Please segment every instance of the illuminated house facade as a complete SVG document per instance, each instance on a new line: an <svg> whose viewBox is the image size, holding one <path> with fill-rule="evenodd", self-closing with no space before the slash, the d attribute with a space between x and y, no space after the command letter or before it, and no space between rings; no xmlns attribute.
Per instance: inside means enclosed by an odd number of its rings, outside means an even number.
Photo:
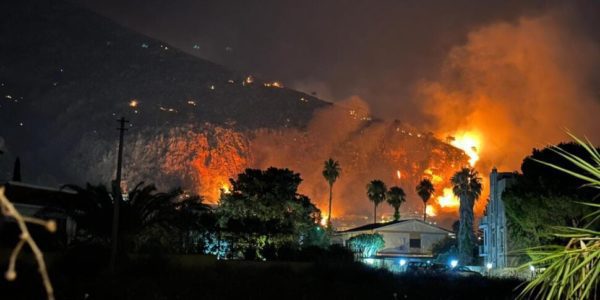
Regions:
<svg viewBox="0 0 600 300"><path fill-rule="evenodd" d="M502 198L502 194L507 187L512 183L516 175L515 173L505 172L499 172L494 168L490 174L490 195L488 203L486 207L485 214L481 219L479 227L483 234L483 244L480 248L479 253L484 259L484 265L497 269L505 268L511 266L508 255L509 252L507 238L508 232L507 227L505 207Z"/></svg>
<svg viewBox="0 0 600 300"><path fill-rule="evenodd" d="M348 240L354 236L361 234L370 234L377 233L382 235L385 242L384 248L377 252L376 256L383 257L432 257L431 247L434 244L448 236L455 237L452 232L443 228L433 225L417 219L410 219L406 220L395 221L384 223L370 224L339 232L334 238L334 242L345 245Z"/></svg>

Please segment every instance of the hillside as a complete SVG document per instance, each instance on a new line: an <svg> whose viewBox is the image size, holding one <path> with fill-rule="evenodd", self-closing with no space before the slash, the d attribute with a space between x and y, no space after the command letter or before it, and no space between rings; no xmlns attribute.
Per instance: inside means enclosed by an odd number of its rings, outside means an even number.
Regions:
<svg viewBox="0 0 600 300"><path fill-rule="evenodd" d="M24 0L20 1L3 1L0 5L0 112L0 136L4 141L3 172L8 172L13 158L18 155L22 158L25 178L36 180L47 175L61 182L77 178L67 167L71 153L82 137L95 137L99 140L115 139L117 133L115 120L120 116L128 117L135 132L168 132L170 128L183 125L197 127L209 123L245 130L260 128L304 127L310 119L314 110L328 104L309 95L285 88L269 87L255 77L252 83L245 81L250 74L238 74L216 64L187 54L164 43L126 29L103 17L68 2ZM133 100L138 105L130 106Z"/></svg>

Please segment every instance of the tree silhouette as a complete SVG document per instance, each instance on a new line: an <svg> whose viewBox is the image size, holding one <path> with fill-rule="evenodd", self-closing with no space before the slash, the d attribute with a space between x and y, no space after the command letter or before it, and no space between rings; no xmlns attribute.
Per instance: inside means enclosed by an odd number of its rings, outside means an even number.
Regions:
<svg viewBox="0 0 600 300"><path fill-rule="evenodd" d="M331 158L324 162L324 168L322 172L323 176L328 181L330 191L329 196L329 208L327 218L328 218L327 223L327 227L331 228L332 201L332 191L333 185L339 176L340 176L341 170L339 163Z"/></svg>
<svg viewBox="0 0 600 300"><path fill-rule="evenodd" d="M387 188L384 182L380 180L372 180L367 186L367 195L369 199L374 205L374 224L376 224L376 210L378 205L383 202L386 198Z"/></svg>
<svg viewBox="0 0 600 300"><path fill-rule="evenodd" d="M423 219L423 221L426 221L426 215L427 203L428 201L431 197L435 190L433 186L433 185L429 179L424 179L417 185L416 190L417 194L420 196L424 204Z"/></svg>
<svg viewBox="0 0 600 300"><path fill-rule="evenodd" d="M399 208L406 200L406 195L402 188L395 186L391 187L387 193L387 203L393 207L395 212L394 213L394 221L398 221L400 218Z"/></svg>
<svg viewBox="0 0 600 300"><path fill-rule="evenodd" d="M482 190L481 178L479 176L478 172L471 168L463 168L452 176L451 181L453 188L453 192L460 200L460 217L459 238L458 240L460 260L462 264L469 264L472 260L472 252L475 245L475 237L473 229L473 207L475 202L481 194Z"/></svg>

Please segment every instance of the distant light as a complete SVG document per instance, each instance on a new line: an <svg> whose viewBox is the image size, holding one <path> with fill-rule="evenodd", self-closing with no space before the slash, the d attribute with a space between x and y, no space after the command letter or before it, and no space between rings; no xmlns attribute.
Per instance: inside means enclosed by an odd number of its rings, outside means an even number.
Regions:
<svg viewBox="0 0 600 300"><path fill-rule="evenodd" d="M450 262L450 266L453 268L455 268L458 264L458 260L453 260Z"/></svg>
<svg viewBox="0 0 600 300"><path fill-rule="evenodd" d="M137 107L139 103L137 100L138 99L134 99L129 102L129 106L133 108Z"/></svg>
<svg viewBox="0 0 600 300"><path fill-rule="evenodd" d="M366 258L365 260L365 264L366 263L370 265L374 264L374 259L370 258Z"/></svg>
<svg viewBox="0 0 600 300"><path fill-rule="evenodd" d="M429 260L427 260L427 264L430 264L432 262Z"/></svg>
<svg viewBox="0 0 600 300"><path fill-rule="evenodd" d="M400 259L400 263L399 261L400 266L402 266L406 265L406 260L404 259Z"/></svg>
<svg viewBox="0 0 600 300"><path fill-rule="evenodd" d="M487 262L486 267L488 270L492 269L492 265L493 267L492 263L488 263Z"/></svg>
<svg viewBox="0 0 600 300"><path fill-rule="evenodd" d="M535 271L535 267L532 265L530 265L529 268L531 272L534 272Z"/></svg>

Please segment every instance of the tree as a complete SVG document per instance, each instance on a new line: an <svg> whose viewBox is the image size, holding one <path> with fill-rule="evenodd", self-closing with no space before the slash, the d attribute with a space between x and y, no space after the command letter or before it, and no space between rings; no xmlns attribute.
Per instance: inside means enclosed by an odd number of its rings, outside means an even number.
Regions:
<svg viewBox="0 0 600 300"><path fill-rule="evenodd" d="M397 221L400 219L400 215L399 210L400 206L406 201L406 197L405 193L402 188L396 186L392 187L391 187L387 193L387 201L389 205L391 205L394 209L394 220Z"/></svg>
<svg viewBox="0 0 600 300"><path fill-rule="evenodd" d="M545 299L592 299L598 294L600 283L600 232L597 228L600 217L600 204L591 202L581 202L577 204L587 206L593 211L586 218L587 223L576 226L556 226L554 235L570 239L562 245L539 246L528 249L528 253L534 260L519 267L523 269L542 266L546 269L529 282L518 296L518 299L540 298ZM535 159L534 161L557 171L563 172L586 183L587 187L598 190L600 186L600 152L587 140L583 141L572 135L570 136L587 152L585 156L571 153L560 147L554 147L550 149L571 164L567 167L550 162ZM592 158L588 161L584 158Z"/></svg>
<svg viewBox="0 0 600 300"><path fill-rule="evenodd" d="M200 230L203 218L212 213L210 207L202 203L202 197L186 194L182 189L173 189L167 192L157 192L155 185L146 185L142 182L128 193L128 201L121 202L119 244L128 250L136 252L145 251L151 248L162 251L171 250L180 250L185 239L191 232ZM92 243L104 246L108 246L111 240L112 216L114 202L111 192L104 186L87 184L85 188L73 185L64 186L75 191L79 199L75 204L68 208L69 215L76 221L78 228L77 241L85 243Z"/></svg>
<svg viewBox="0 0 600 300"><path fill-rule="evenodd" d="M568 160L554 151L555 147L559 148L578 157L583 161L593 163L594 159L582 145L571 143L561 143L555 146L549 147L540 150L534 149L532 153L524 159L521 166L522 174L517 175L515 179L502 195L506 210L507 223L513 248L521 248L559 243L561 239L554 234L556 226L578 226L584 222L583 217L592 211L590 207L577 204L592 199L596 196L596 190L589 186L585 186L586 182L583 180L538 162L543 161L559 167L565 170L573 171L576 167Z"/></svg>
<svg viewBox="0 0 600 300"><path fill-rule="evenodd" d="M433 185L429 179L424 179L417 185L416 190L417 194L420 196L424 204L423 219L423 221L426 221L427 201L428 202L435 190L433 186Z"/></svg>
<svg viewBox="0 0 600 300"><path fill-rule="evenodd" d="M308 197L297 193L298 187L302 180L299 174L287 169L280 169L271 167L266 170L252 169L247 169L235 179L230 179L232 188L230 193L222 194L217 211L218 224L223 238L230 246L228 256L233 257L241 257L247 259L264 259L267 250L276 254L268 254L277 256L277 251L283 247L301 247L310 237L310 230L316 230L321 213Z"/></svg>
<svg viewBox="0 0 600 300"><path fill-rule="evenodd" d="M384 182L380 180L372 180L367 186L367 195L369 199L374 205L374 224L377 223L376 218L376 210L378 205L383 202L386 198L387 188Z"/></svg>
<svg viewBox="0 0 600 300"><path fill-rule="evenodd" d="M452 176L451 181L453 188L453 193L459 198L460 202L459 214L460 224L458 241L459 251L459 257L462 264L470 264L473 256L473 249L475 246L475 237L473 229L473 207L475 202L481 194L482 190L481 178L479 176L478 172L471 168L463 168Z"/></svg>
<svg viewBox="0 0 600 300"><path fill-rule="evenodd" d="M364 258L370 257L376 253L385 246L385 242L382 235L377 233L373 234L360 234L349 239L348 238L347 244L351 251L357 255Z"/></svg>
<svg viewBox="0 0 600 300"><path fill-rule="evenodd" d="M332 191L333 185L339 176L340 176L341 170L339 163L331 158L324 162L324 168L322 173L329 185L329 208L327 218L328 218L327 223L327 227L331 228L332 203Z"/></svg>

